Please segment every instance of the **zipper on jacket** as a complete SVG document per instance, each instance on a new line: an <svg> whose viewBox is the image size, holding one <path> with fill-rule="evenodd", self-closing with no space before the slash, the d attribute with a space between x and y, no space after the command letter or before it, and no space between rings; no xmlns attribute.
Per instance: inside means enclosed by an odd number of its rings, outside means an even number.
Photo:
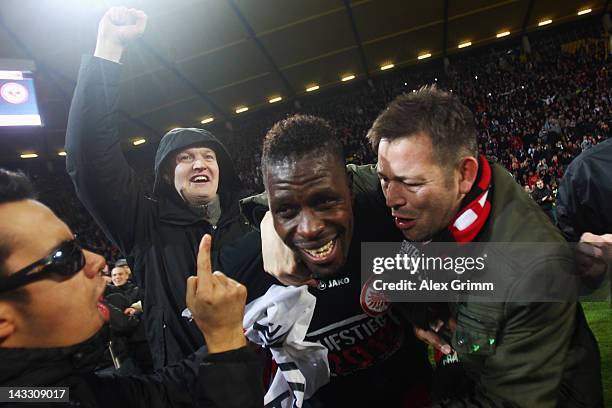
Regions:
<svg viewBox="0 0 612 408"><path fill-rule="evenodd" d="M211 225L211 227L210 234L213 241L213 244L216 240L216 236L218 231L218 224L216 225ZM214 247L214 244L213 245Z"/></svg>

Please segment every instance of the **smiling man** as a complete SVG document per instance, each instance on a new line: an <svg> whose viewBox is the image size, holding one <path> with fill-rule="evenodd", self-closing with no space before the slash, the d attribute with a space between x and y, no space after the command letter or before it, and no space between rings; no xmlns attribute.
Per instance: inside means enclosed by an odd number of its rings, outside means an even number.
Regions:
<svg viewBox="0 0 612 408"><path fill-rule="evenodd" d="M0 169L0 362L0 387L68 387L69 401L57 406L160 408L165 407L259 407L263 398L261 379L261 365L257 357L246 348L246 340L242 332L242 320L246 295L245 288L219 272L212 273L210 262L210 235L204 238L199 245L197 277L188 278L186 301L193 313L194 321L207 341L209 354L204 347L189 358L151 376L97 376L94 371L107 345L101 328L109 318L109 309L102 299L105 283L100 273L105 263L101 256L80 248L69 228L46 206L35 200L31 185L25 176ZM12 402L8 406L43 406L41 402L30 404L17 400L3 402Z"/></svg>
<svg viewBox="0 0 612 408"><path fill-rule="evenodd" d="M272 137L268 137L264 149L265 173L264 178L276 230L279 235L299 256L308 269L318 278L330 278L341 269L347 260L353 233L353 221L352 198L345 169L338 160L342 152L334 151L318 156L313 155L304 157L298 160L291 156L277 157L272 144ZM279 126L270 131L269 136L284 130ZM294 118L294 123L299 124L299 120L306 122L304 118ZM321 125L312 119L314 125Z"/></svg>
<svg viewBox="0 0 612 408"><path fill-rule="evenodd" d="M67 170L74 183L78 197L107 235L129 260L136 284L144 290L144 316L148 338L156 369L180 360L203 345L203 339L195 324L182 317L186 278L195 271L198 244L205 233L214 235L213 264L216 270L218 248L252 230L241 220L238 204L240 184L229 155L221 142L207 130L193 128L179 128L169 131L160 141L155 158L153 195L148 194L125 159L120 147L119 126L119 99L122 67L119 62L127 45L143 33L146 25L146 15L141 11L114 6L101 18L94 57L84 55L70 111L66 136Z"/></svg>
<svg viewBox="0 0 612 408"><path fill-rule="evenodd" d="M383 406L387 407L422 406L429 401L428 392L431 370L424 345L415 340L411 326L384 302L380 304L369 302L370 293L362 291L360 271L361 241L381 241L401 238L380 199L374 199L361 187L367 184L352 168L346 171L342 146L335 132L325 120L313 116L295 115L273 125L265 137L262 158L262 169L268 200L261 196L244 202L244 213L257 223L269 204L275 231L292 253L319 283L308 290L316 297L316 307L305 340L320 343L328 349L331 381L314 395L313 406L337 407L341 406L360 407ZM273 282L263 271L260 233L251 233L242 240L223 248L221 256L223 270L248 287L250 299L261 296ZM372 174L374 190L381 193Z"/></svg>
<svg viewBox="0 0 612 408"><path fill-rule="evenodd" d="M116 266L111 270L111 279L113 284L117 287L123 286L127 283L130 276L129 269L125 266Z"/></svg>

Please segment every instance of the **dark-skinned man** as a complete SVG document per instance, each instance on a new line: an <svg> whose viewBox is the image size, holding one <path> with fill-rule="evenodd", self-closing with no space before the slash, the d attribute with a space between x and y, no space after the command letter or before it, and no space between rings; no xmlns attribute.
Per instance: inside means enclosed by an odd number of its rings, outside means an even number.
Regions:
<svg viewBox="0 0 612 408"><path fill-rule="evenodd" d="M428 389L431 372L425 349L414 337L412 327L386 304L373 305L365 300L367 294L362 293L360 279L360 242L366 240L400 239L380 196L367 194L362 187L364 180L357 176L352 182L354 186L352 192L349 185L352 176L345 169L342 147L334 131L325 120L313 116L295 115L274 125L265 137L262 159L262 170L275 230L290 250L318 280L318 285L308 289L316 298L316 308L304 340L323 344L327 348L331 377L330 383L322 387L308 403L312 406L346 407L409 407L424 406L429 402ZM246 285L251 299L264 293L272 282L266 280L261 261L261 241L259 233L252 233L244 239L222 249L221 259L222 269L230 276ZM244 203L243 209L250 218L255 220L267 210L268 201L261 196ZM368 174L373 190L379 190L375 175ZM371 196L379 203L370 202ZM355 168L348 170L353 175Z"/></svg>
<svg viewBox="0 0 612 408"><path fill-rule="evenodd" d="M84 56L70 111L66 136L67 170L73 181L78 197L99 225L129 260L136 284L144 290L143 306L146 331L155 367L159 368L180 360L199 348L203 343L203 338L194 323L182 317L186 278L195 271L198 244L205 233L213 235L213 264L216 268L218 248L251 230L240 217L238 203L239 183L229 155L222 144L209 131L192 128L171 129L161 140L155 158L155 181L153 195L149 196L126 161L120 148L118 116L121 66L119 62L126 47L145 31L146 16L142 11L113 6L101 19L94 56Z"/></svg>

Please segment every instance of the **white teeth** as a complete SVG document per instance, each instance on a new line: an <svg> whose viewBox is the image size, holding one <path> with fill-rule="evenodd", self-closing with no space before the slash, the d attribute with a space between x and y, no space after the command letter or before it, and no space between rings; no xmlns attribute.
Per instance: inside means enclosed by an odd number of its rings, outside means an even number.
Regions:
<svg viewBox="0 0 612 408"><path fill-rule="evenodd" d="M334 248L335 240L331 240L326 244L318 248L312 249L304 249L307 253L314 257L321 258L322 258L330 254Z"/></svg>
<svg viewBox="0 0 612 408"><path fill-rule="evenodd" d="M191 181L195 182L208 181L208 177L204 176L197 176L191 179L193 180Z"/></svg>

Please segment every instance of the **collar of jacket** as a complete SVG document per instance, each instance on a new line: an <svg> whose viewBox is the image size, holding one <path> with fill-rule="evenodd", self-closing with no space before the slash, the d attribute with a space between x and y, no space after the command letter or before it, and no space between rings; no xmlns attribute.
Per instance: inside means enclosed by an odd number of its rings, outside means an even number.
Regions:
<svg viewBox="0 0 612 408"><path fill-rule="evenodd" d="M258 230L259 230L261 222L269 208L267 193L265 191L262 193L244 198L239 201L239 210L243 216L251 226Z"/></svg>
<svg viewBox="0 0 612 408"><path fill-rule="evenodd" d="M0 348L0 384L4 386L12 385L31 386L51 384L56 384L66 377L76 374L85 374L92 373L101 359L106 347L107 330L103 329L87 340L74 346L54 348Z"/></svg>
<svg viewBox="0 0 612 408"><path fill-rule="evenodd" d="M138 286L132 282L130 277L130 280L126 281L127 282L120 286L115 286L116 289L123 291L128 291L132 290Z"/></svg>
<svg viewBox="0 0 612 408"><path fill-rule="evenodd" d="M161 195L156 199L158 208L158 216L161 221L170 224L185 226L195 224L199 222L207 222L198 214L187 205L175 190L170 191L166 190L163 195ZM238 198L239 194L236 193L220 197L221 203L221 215L217 226L221 227L235 218L240 215L238 203Z"/></svg>

